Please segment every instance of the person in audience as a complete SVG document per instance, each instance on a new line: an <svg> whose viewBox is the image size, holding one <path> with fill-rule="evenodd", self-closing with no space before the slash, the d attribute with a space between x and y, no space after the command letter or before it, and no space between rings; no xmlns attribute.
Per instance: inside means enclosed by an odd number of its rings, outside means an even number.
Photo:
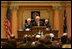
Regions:
<svg viewBox="0 0 72 49"><path fill-rule="evenodd" d="M19 46L20 48L24 48L27 42L27 36L29 35L25 34L22 41L21 41Z"/></svg>
<svg viewBox="0 0 72 49"><path fill-rule="evenodd" d="M51 40L51 38L49 34L47 34L43 37L42 37L37 41L36 42L36 46L34 47L39 48L51 48L51 43L52 45Z"/></svg>
<svg viewBox="0 0 72 49"><path fill-rule="evenodd" d="M51 36L49 34L45 34L45 36L43 40L44 40L44 44L43 42L44 47L49 48L53 47L52 46Z"/></svg>
<svg viewBox="0 0 72 49"><path fill-rule="evenodd" d="M44 44L44 40L40 39L39 41L36 41L36 48L47 48L42 44Z"/></svg>
<svg viewBox="0 0 72 49"><path fill-rule="evenodd" d="M28 41L26 41L28 35L26 35L28 34L24 35L23 39L20 43L20 44L24 44Z"/></svg>
<svg viewBox="0 0 72 49"><path fill-rule="evenodd" d="M32 41L31 43L32 39L31 36L27 36L26 39L26 43L21 45L20 48L31 48L32 46L31 47Z"/></svg>
<svg viewBox="0 0 72 49"><path fill-rule="evenodd" d="M51 25L49 23L48 19L45 19L45 23L44 26L46 26L46 30L49 31L51 31Z"/></svg>
<svg viewBox="0 0 72 49"><path fill-rule="evenodd" d="M40 39L33 42L32 43L32 48L47 48L43 45L44 43L44 38L41 37Z"/></svg>
<svg viewBox="0 0 72 49"><path fill-rule="evenodd" d="M27 22L24 27L25 31L31 31L32 26L31 19L32 18L29 18L28 17Z"/></svg>
<svg viewBox="0 0 72 49"><path fill-rule="evenodd" d="M66 44L67 42L68 37L67 39L67 33L64 33L62 37L61 36L61 40L62 44Z"/></svg>
<svg viewBox="0 0 72 49"><path fill-rule="evenodd" d="M51 40L54 41L54 35L55 34L51 33L50 32Z"/></svg>
<svg viewBox="0 0 72 49"><path fill-rule="evenodd" d="M52 44L52 48L61 48L60 42L59 44L58 41L53 41Z"/></svg>
<svg viewBox="0 0 72 49"><path fill-rule="evenodd" d="M7 42L6 42L2 44L1 43L1 48L8 48Z"/></svg>
<svg viewBox="0 0 72 49"><path fill-rule="evenodd" d="M38 16L35 17L35 22L33 22L33 26L43 26L43 23L44 22L40 21L40 17Z"/></svg>
<svg viewBox="0 0 72 49"><path fill-rule="evenodd" d="M17 45L16 44L15 35L11 35L10 39L7 41L8 48L16 48Z"/></svg>
<svg viewBox="0 0 72 49"><path fill-rule="evenodd" d="M60 46L59 43L54 43L54 41L53 42L51 38L55 36L52 34L50 35L50 34L47 34L45 35L45 38L47 38L45 39L46 40L46 44L45 44L48 48L62 48ZM47 39L47 40L46 39ZM54 44L53 43L54 43Z"/></svg>
<svg viewBox="0 0 72 49"><path fill-rule="evenodd" d="M45 40L47 40L47 42L51 43L52 39L51 41L51 36L49 34L45 34Z"/></svg>
<svg viewBox="0 0 72 49"><path fill-rule="evenodd" d="M49 34L45 34L45 40L44 38L45 42L44 40L45 44L44 43L45 47L49 48L53 47L52 46L51 36Z"/></svg>

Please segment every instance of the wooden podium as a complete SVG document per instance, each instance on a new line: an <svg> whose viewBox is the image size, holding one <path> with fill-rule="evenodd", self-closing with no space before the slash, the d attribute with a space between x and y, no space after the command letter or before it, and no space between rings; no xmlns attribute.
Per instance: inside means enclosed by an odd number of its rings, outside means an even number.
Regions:
<svg viewBox="0 0 72 49"><path fill-rule="evenodd" d="M51 32L47 31L46 30L46 26L42 26L38 27L37 26L33 26L31 31L18 31L18 38L21 39L22 39L25 34L30 35L36 34L35 33L40 31L44 33L42 34L49 34ZM58 37L58 30L52 30L52 33L56 36L54 37Z"/></svg>

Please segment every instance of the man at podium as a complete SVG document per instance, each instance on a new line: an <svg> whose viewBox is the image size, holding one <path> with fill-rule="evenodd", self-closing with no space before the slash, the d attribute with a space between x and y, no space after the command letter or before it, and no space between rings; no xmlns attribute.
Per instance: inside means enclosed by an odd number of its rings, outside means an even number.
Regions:
<svg viewBox="0 0 72 49"><path fill-rule="evenodd" d="M33 22L33 26L39 26L37 27L41 26L45 26L44 25L42 21L40 21L40 17L38 16L35 17L35 22Z"/></svg>
<svg viewBox="0 0 72 49"><path fill-rule="evenodd" d="M40 17L38 16L35 17L35 22L33 22L33 26L39 26L37 27L42 26L46 26L46 30L49 31L51 31L51 25L49 23L48 19L45 19L44 22L40 20Z"/></svg>

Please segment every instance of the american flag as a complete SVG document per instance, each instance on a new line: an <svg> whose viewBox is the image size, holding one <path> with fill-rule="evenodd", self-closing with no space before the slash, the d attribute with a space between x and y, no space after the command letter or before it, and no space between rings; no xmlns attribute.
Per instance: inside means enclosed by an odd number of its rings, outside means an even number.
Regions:
<svg viewBox="0 0 72 49"><path fill-rule="evenodd" d="M9 9L8 7L6 16L5 21L5 22L6 34L7 37L10 38L12 33L11 30L10 20Z"/></svg>

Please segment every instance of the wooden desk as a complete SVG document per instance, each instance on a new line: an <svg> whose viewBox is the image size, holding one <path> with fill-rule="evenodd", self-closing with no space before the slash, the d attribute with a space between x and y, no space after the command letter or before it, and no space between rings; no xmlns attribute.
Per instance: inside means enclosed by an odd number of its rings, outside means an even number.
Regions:
<svg viewBox="0 0 72 49"><path fill-rule="evenodd" d="M25 34L30 35L32 35L36 33L37 31L38 33L40 29L43 33L44 34L49 34L51 32L44 30L47 28L45 26L41 26L39 27L35 26L31 28L33 29L30 31L18 31L18 38L21 39L22 39ZM58 37L58 30L52 30L52 33L56 36L54 37Z"/></svg>
<svg viewBox="0 0 72 49"><path fill-rule="evenodd" d="M33 28L32 26L32 31L27 31L29 32L25 31L18 31L18 36L17 40L16 38L17 42L23 40L23 37L26 33L28 35L32 35L36 33L37 32L39 32L39 30L43 31L43 34L49 34L51 32L44 30L47 28L44 26L39 26L41 27L34 26ZM56 39L58 36L58 30L52 30L52 31L55 36ZM5 42L9 39L1 39L2 42Z"/></svg>

